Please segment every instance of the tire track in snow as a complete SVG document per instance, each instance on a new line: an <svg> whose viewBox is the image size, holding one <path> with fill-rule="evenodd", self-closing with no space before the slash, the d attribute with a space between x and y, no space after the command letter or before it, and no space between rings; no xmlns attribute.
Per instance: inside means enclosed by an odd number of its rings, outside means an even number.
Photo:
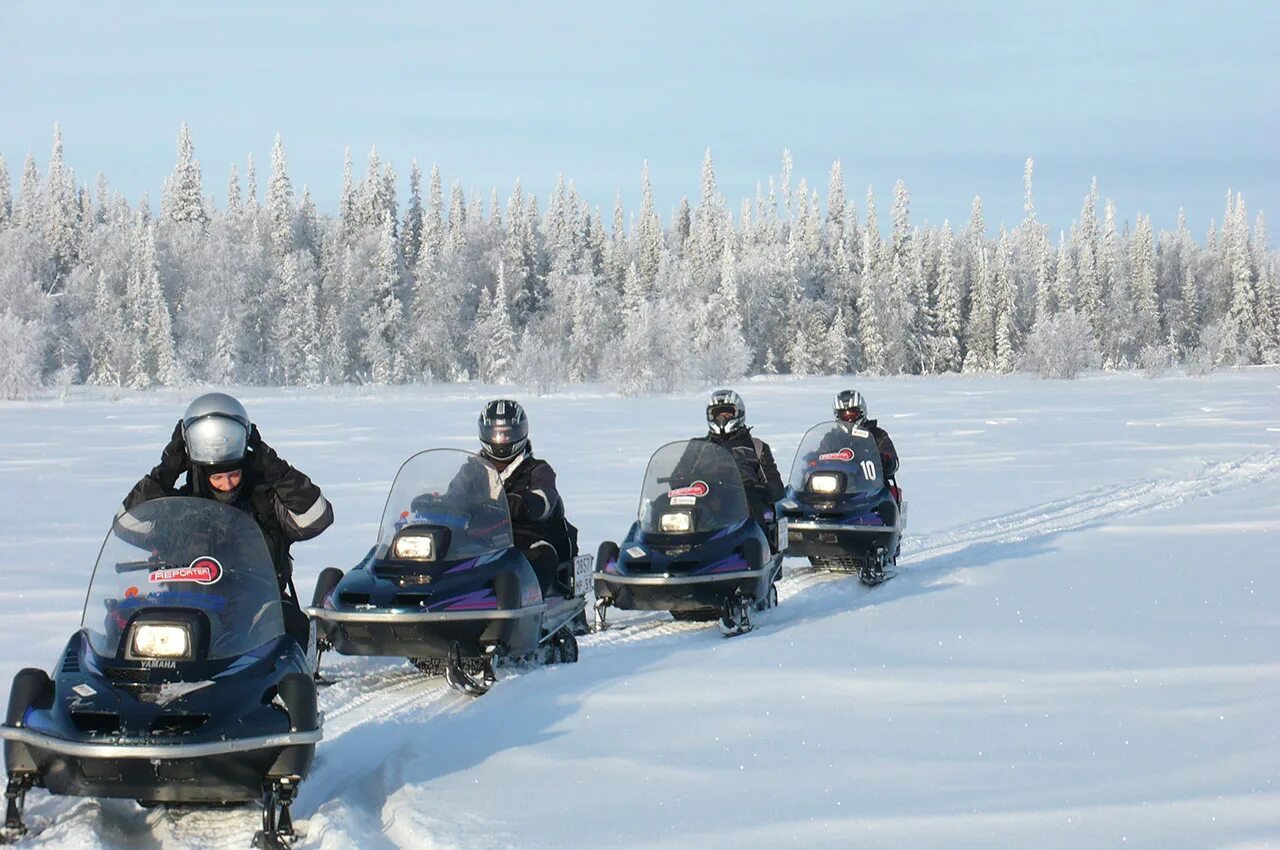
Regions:
<svg viewBox="0 0 1280 850"><path fill-rule="evenodd" d="M979 521L951 530L904 539L899 565L919 564L959 552L971 546L1012 543L1091 527L1119 517L1127 517L1170 507L1264 481L1280 475L1280 451L1273 450L1236 460L1206 466L1199 474L1188 478L1146 480L1118 488L1101 487L1076 495Z"/></svg>

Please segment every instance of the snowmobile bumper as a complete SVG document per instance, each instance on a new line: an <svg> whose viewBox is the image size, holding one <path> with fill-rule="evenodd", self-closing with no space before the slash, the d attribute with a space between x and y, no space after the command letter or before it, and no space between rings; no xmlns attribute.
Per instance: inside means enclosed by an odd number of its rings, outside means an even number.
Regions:
<svg viewBox="0 0 1280 850"><path fill-rule="evenodd" d="M714 574L682 575L645 575L596 573L594 578L596 598L608 597L616 607L625 610L654 610L679 611L718 610L726 599L740 595L756 598L762 596L778 567L771 560L767 567Z"/></svg>
<svg viewBox="0 0 1280 850"><path fill-rule="evenodd" d="M788 556L823 558L845 558L859 554L877 545L890 548L890 543L898 536L900 529L896 526L892 526L791 519L788 523Z"/></svg>
<svg viewBox="0 0 1280 850"><path fill-rule="evenodd" d="M184 743L73 741L23 727L0 726L8 772L34 774L39 784L54 794L137 799L181 803L250 801L261 798L264 777L305 774L313 758L315 746L323 737L320 729L245 738Z"/></svg>
<svg viewBox="0 0 1280 850"><path fill-rule="evenodd" d="M486 645L520 646L537 644L539 627L546 604L541 602L518 608L451 611L344 610L319 607L308 608L307 613L316 620L319 632L339 654L365 656L445 657L456 642L465 657L483 656Z"/></svg>

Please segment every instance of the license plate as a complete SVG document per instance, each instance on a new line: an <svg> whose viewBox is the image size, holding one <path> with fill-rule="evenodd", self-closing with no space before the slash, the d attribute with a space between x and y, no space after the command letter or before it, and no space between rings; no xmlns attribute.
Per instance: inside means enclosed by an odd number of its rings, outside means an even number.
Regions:
<svg viewBox="0 0 1280 850"><path fill-rule="evenodd" d="M777 525L778 527L778 551L784 551L788 548L789 542L788 522L786 516L779 518Z"/></svg>
<svg viewBox="0 0 1280 850"><path fill-rule="evenodd" d="M594 555L579 555L574 561L574 582L575 594L585 594L593 586Z"/></svg>

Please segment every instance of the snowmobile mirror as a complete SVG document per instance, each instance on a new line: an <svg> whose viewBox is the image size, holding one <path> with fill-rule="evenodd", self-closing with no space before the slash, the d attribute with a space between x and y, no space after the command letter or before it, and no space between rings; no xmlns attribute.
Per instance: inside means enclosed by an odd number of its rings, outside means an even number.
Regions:
<svg viewBox="0 0 1280 850"><path fill-rule="evenodd" d="M841 472L825 472L812 474L807 483L807 488L810 492L825 495L832 495L844 492L847 484L845 474Z"/></svg>
<svg viewBox="0 0 1280 850"><path fill-rule="evenodd" d="M409 526L399 531L393 541L391 549L391 556L397 560L434 561L441 560L447 551L451 537L450 529L442 526Z"/></svg>

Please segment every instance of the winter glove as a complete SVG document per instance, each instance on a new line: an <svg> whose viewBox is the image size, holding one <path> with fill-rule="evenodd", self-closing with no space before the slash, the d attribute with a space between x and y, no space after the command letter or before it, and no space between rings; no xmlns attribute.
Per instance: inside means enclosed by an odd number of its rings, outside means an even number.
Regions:
<svg viewBox="0 0 1280 850"><path fill-rule="evenodd" d="M269 485L276 483L287 474L289 467L284 461L280 459L274 450L263 441L256 425L251 425L247 443L250 450L247 464L260 480Z"/></svg>
<svg viewBox="0 0 1280 850"><path fill-rule="evenodd" d="M522 514L524 509L524 503L523 499L520 495L513 493L507 493L506 498L510 516L514 519Z"/></svg>
<svg viewBox="0 0 1280 850"><path fill-rule="evenodd" d="M168 443L163 450L161 460L154 473L158 481L164 488L171 490L175 488L178 478L187 471L189 464L185 444L183 422L179 420Z"/></svg>

